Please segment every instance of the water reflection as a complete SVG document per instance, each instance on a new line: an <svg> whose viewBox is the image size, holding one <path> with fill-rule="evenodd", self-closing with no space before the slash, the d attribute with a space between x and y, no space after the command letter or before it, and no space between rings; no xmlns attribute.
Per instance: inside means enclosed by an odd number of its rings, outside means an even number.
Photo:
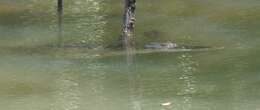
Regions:
<svg viewBox="0 0 260 110"><path fill-rule="evenodd" d="M245 80L243 78L245 70L248 68L248 62L242 59L234 63L233 59L234 60L237 58L230 58L230 61L232 62L229 62L232 68L232 70L230 70L230 72L227 76L230 81L230 93L231 91L230 98L230 109L235 110L243 108L246 109L246 106L238 103L248 103L246 102L250 101L243 98L247 97L246 91L248 91L244 88L247 88L248 84L249 83Z"/></svg>
<svg viewBox="0 0 260 110"><path fill-rule="evenodd" d="M1 45L6 46L24 46L28 47L43 46L50 46L65 45L69 47L81 47L98 48L102 48L104 44L103 45L104 33L105 35L104 29L107 21L105 20L106 12L104 8L107 4L102 0L82 0L64 1L64 4L58 4L65 6L62 8L57 6L59 0L27 0L29 1L21 0L24 2L11 3L6 6L9 7L15 7L15 9L11 8L9 9L15 12L11 13L2 15L0 19L4 18L1 23L0 30L7 39L6 42L1 43ZM6 26L1 24L7 24Z"/></svg>
<svg viewBox="0 0 260 110"><path fill-rule="evenodd" d="M77 76L74 76L73 74L73 70L71 70L71 66L73 66L73 63L68 61L68 62L64 64L62 68L64 68L59 71L59 73L55 73L59 76L55 79L53 86L57 89L53 94L54 103L52 103L51 108L51 110L80 110L81 99L80 97L82 93L81 93L79 85L79 81L77 81ZM64 61L66 61L65 59Z"/></svg>
<svg viewBox="0 0 260 110"><path fill-rule="evenodd" d="M126 47L125 51L126 53L126 71L128 75L129 87L129 94L130 92L129 98L130 104L130 108L132 108L132 110L142 110L142 88L140 86L140 75L137 71L136 64L136 55L134 47Z"/></svg>
<svg viewBox="0 0 260 110"><path fill-rule="evenodd" d="M63 69L58 73L58 77L55 81L55 86L53 87L57 88L56 92L53 95L54 102L52 105L52 110L80 110L83 108L87 108L95 110L97 110L105 106L101 106L99 105L104 105L108 99L107 99L105 94L104 82L106 79L106 73L107 72L103 71L106 67L102 64L103 63L97 62L93 59L81 59L79 60L72 60L66 65L64 65ZM66 60L68 59L63 59Z"/></svg>
<svg viewBox="0 0 260 110"><path fill-rule="evenodd" d="M196 76L195 78L194 73L196 70L197 63L196 62L192 60L192 55L184 53L178 57L180 62L178 66L179 66L181 74L181 76L179 78L183 83L182 89L177 95L183 96L183 101L181 105L182 110L191 110L192 108L193 103L192 98L193 100L193 94L196 93Z"/></svg>
<svg viewBox="0 0 260 110"><path fill-rule="evenodd" d="M101 63L94 60L88 59L88 61L84 61L80 64L87 66L87 68L83 70L86 71L85 74L86 76L83 78L87 78L87 81L82 82L82 86L86 86L87 88L83 90L84 92L84 98L88 100L85 100L83 108L90 108L94 110L97 110L106 106L102 106L100 105L104 105L108 99L105 92L105 86L104 88L105 82L103 82L107 79L106 76L106 71L103 69L107 67Z"/></svg>
<svg viewBox="0 0 260 110"><path fill-rule="evenodd" d="M81 101L80 96L81 93L79 89L79 83L70 79L71 77L68 75L62 74L59 79L56 80L56 84L55 85L57 86L58 90L54 95L54 96L56 100L53 104L51 110L80 110L80 105Z"/></svg>
<svg viewBox="0 0 260 110"><path fill-rule="evenodd" d="M86 1L80 0L75 0L71 1L67 1L65 5L67 6L64 10L64 39L66 39L66 41L71 41L66 43L66 45L70 46L74 46L90 48L102 48L104 44L103 43L103 38L105 33L104 30L106 24L106 20L104 18L106 14L104 10L105 2L102 0L84 0Z"/></svg>

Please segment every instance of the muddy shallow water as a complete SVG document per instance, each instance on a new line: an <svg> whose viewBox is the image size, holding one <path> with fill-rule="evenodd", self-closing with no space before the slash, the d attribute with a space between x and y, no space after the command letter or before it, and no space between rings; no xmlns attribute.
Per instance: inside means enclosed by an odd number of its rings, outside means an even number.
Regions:
<svg viewBox="0 0 260 110"><path fill-rule="evenodd" d="M136 49L136 54L129 55L123 51L113 51L107 48L113 47L119 40L121 21L121 2L114 0L103 1L99 0L74 0L65 2L62 39L58 38L57 16L54 0L0 0L0 7L0 110L7 110L260 110L260 89L259 85L260 81L259 69L260 61L258 57L260 53L259 48L259 14L259 1L255 0L244 1L240 0L235 1L229 0L202 0L198 1L190 0L164 0L160 1L144 0L138 3L136 31L136 41L139 48L150 42L162 42L173 41L181 44L200 45L206 45L225 48L195 51L191 50L161 50L157 51ZM83 48L55 48L58 43L65 45L94 46L96 50L89 51ZM161 106L162 103L172 103L167 106Z"/></svg>

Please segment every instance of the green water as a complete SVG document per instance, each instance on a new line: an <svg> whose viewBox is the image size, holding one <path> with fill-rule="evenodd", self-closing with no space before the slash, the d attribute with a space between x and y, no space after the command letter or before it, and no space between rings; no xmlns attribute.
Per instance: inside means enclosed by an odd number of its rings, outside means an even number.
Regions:
<svg viewBox="0 0 260 110"><path fill-rule="evenodd" d="M122 51L116 51L112 49L118 45L122 17L121 2L114 0L103 1L99 0L80 0L66 1L64 13L63 35L61 39L57 35L57 17L54 0L0 0L0 110L7 110L260 110L260 73L260 61L258 57L260 53L258 48L259 44L259 29L260 25L258 12L260 3L256 0L217 0L146 0L138 1L136 32L136 38L138 53L132 55L132 60ZM146 52L140 49L145 43L155 41L175 41L180 44L207 45L218 47L225 47L225 49L196 51ZM67 48L56 48L57 43L61 43ZM171 102L171 106L161 106L160 103ZM79 46L95 47L94 51ZM65 46L76 46L80 48L68 48Z"/></svg>

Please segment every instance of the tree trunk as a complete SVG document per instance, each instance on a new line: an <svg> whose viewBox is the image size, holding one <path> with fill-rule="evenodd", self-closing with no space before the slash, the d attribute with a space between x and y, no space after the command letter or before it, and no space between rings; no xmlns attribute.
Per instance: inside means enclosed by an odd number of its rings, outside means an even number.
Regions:
<svg viewBox="0 0 260 110"><path fill-rule="evenodd" d="M136 0L124 0L125 4L124 16L123 23L123 29L122 36L123 44L123 48L128 49L126 48L130 48L134 46L134 37L133 33L134 31L135 15L136 4Z"/></svg>

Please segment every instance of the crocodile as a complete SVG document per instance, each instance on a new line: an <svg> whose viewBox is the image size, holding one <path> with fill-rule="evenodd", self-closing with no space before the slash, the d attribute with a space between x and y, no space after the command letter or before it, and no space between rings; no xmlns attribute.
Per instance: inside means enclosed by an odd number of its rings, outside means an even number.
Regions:
<svg viewBox="0 0 260 110"><path fill-rule="evenodd" d="M206 46L194 45L180 45L176 43L170 42L159 43L157 42L154 42L147 44L143 47L146 49L204 49L211 48L210 46Z"/></svg>

